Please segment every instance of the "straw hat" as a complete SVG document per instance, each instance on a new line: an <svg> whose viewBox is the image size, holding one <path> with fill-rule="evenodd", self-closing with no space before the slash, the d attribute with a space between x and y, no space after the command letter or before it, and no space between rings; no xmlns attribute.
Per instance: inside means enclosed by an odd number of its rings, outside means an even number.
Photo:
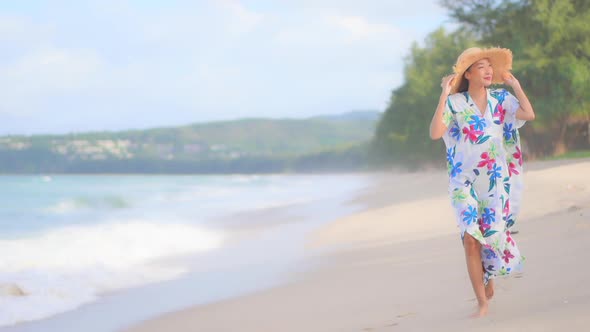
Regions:
<svg viewBox="0 0 590 332"><path fill-rule="evenodd" d="M492 84L499 84L504 83L502 75L512 69L512 53L509 49L503 48L488 48L484 49L476 47L472 47L465 50L460 54L455 65L453 66L454 72L457 75L453 83L451 90L451 94L467 90L467 81L464 77L465 71L474 63L482 59L486 58L490 61L493 71Z"/></svg>

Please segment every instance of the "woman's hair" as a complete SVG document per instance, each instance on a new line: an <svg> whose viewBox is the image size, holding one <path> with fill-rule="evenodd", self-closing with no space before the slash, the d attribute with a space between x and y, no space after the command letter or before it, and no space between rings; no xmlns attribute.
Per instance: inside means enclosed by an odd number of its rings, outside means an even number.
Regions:
<svg viewBox="0 0 590 332"><path fill-rule="evenodd" d="M469 86L469 82L468 79L465 78L465 74L470 70L473 65L470 65L465 71L462 76L461 79L461 81L457 91L459 92L463 92L468 91Z"/></svg>

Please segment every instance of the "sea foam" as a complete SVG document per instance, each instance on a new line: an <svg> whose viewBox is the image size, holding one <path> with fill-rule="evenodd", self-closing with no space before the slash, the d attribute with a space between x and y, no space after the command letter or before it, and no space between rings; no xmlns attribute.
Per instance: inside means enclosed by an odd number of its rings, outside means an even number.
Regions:
<svg viewBox="0 0 590 332"><path fill-rule="evenodd" d="M8 325L23 321L39 319L76 308L82 304L95 300L100 293L176 278L187 272L186 267L164 263L167 258L215 249L221 246L223 239L222 234L199 227L178 223L160 223L138 220L127 220L123 222L113 221L101 224L88 226L68 226L26 238L8 239L0 240L0 250L3 254L0 260L0 286L21 290L14 295L8 292L0 293L0 326Z"/></svg>

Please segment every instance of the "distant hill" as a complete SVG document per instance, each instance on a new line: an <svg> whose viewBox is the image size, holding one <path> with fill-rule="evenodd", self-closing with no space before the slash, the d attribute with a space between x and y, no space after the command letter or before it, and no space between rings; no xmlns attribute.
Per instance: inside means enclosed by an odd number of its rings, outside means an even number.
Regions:
<svg viewBox="0 0 590 332"><path fill-rule="evenodd" d="M382 112L372 111L354 111L345 113L332 115L322 115L313 117L310 119L317 119L334 120L347 121L362 120L373 121L378 122L381 116Z"/></svg>
<svg viewBox="0 0 590 332"><path fill-rule="evenodd" d="M148 163L158 163L158 169L164 173L173 160L183 164L182 169L191 168L194 163L199 161L213 165L218 161L255 160L263 165L265 160L283 160L312 155L328 151L341 151L364 143L371 139L380 116L379 112L367 111L331 115L317 116L305 119L272 119L256 118L195 124L185 126L113 132L98 132L61 135L9 136L0 137L0 172L84 171L88 169L98 172L101 168L114 170L134 164L133 169L140 169Z"/></svg>

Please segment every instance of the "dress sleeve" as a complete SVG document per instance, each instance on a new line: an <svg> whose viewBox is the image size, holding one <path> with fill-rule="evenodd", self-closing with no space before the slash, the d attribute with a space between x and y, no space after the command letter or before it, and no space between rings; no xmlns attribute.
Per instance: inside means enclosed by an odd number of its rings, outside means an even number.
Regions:
<svg viewBox="0 0 590 332"><path fill-rule="evenodd" d="M442 119L443 122L447 128L447 132L451 126L453 122L454 114L453 105L452 107L450 96L446 99L445 107L443 112Z"/></svg>
<svg viewBox="0 0 590 332"><path fill-rule="evenodd" d="M520 108L520 104L517 98L508 92L506 92L506 96L503 103L503 106L506 111L506 117L505 122L509 123L516 129L521 128L526 122L526 120L521 120L516 118L516 111Z"/></svg>
<svg viewBox="0 0 590 332"><path fill-rule="evenodd" d="M456 116L456 112L450 95L446 101L446 102L442 117L442 121L445 125L447 129L443 135L443 139L446 145L450 146L460 138L460 131L457 125Z"/></svg>

